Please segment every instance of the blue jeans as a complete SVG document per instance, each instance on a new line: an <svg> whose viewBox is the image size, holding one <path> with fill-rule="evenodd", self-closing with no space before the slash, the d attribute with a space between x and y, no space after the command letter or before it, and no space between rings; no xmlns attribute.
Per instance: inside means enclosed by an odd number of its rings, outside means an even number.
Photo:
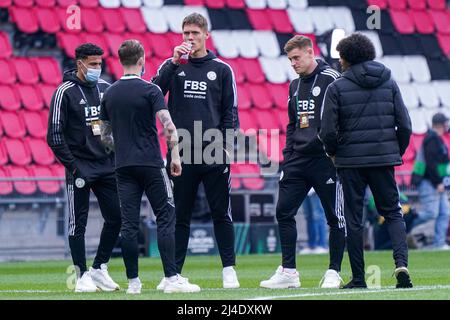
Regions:
<svg viewBox="0 0 450 320"><path fill-rule="evenodd" d="M424 179L420 184L418 189L419 193L419 200L422 206L422 211L418 213L418 217L414 222L414 226L427 222L433 219L436 219L435 226L434 247L440 247L446 244L446 236L449 223L449 214L450 206L447 193L439 193L429 180Z"/></svg>
<svg viewBox="0 0 450 320"><path fill-rule="evenodd" d="M327 241L327 229L325 215L323 207L317 194L315 192L311 195L308 195L305 199L303 205L304 214L307 221L308 242L308 246L311 248L321 247L328 248Z"/></svg>

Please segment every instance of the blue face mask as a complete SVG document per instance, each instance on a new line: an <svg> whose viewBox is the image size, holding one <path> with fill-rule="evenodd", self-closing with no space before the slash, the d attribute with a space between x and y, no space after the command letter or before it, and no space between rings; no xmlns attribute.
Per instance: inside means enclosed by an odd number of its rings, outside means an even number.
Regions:
<svg viewBox="0 0 450 320"><path fill-rule="evenodd" d="M84 74L87 82L93 83L97 82L101 74L101 69L97 69L89 68L86 67L83 62L81 62L86 68L87 69L87 73Z"/></svg>

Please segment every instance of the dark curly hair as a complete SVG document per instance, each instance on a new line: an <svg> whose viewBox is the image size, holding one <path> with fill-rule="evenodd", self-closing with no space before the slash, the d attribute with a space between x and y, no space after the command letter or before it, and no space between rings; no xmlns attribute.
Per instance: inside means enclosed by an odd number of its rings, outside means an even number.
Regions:
<svg viewBox="0 0 450 320"><path fill-rule="evenodd" d="M103 49L96 45L91 43L85 43L78 46L75 50L75 57L77 60L80 59L84 59L88 57L89 56L100 56L104 53Z"/></svg>
<svg viewBox="0 0 450 320"><path fill-rule="evenodd" d="M370 39L366 36L360 33L355 33L341 40L337 45L336 49L339 53L341 58L343 59L351 65L353 65L367 61L374 60L376 56L375 48L373 44Z"/></svg>

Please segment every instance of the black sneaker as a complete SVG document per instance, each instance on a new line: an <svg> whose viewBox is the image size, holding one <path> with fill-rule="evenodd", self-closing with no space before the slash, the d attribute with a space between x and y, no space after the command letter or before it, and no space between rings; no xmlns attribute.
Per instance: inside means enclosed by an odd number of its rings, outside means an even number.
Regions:
<svg viewBox="0 0 450 320"><path fill-rule="evenodd" d="M413 286L412 282L411 281L408 269L405 267L401 267L396 269L395 269L394 273L397 280L396 288L412 288Z"/></svg>
<svg viewBox="0 0 450 320"><path fill-rule="evenodd" d="M341 289L367 289L367 285L365 281L357 281L351 280L351 281L342 287Z"/></svg>

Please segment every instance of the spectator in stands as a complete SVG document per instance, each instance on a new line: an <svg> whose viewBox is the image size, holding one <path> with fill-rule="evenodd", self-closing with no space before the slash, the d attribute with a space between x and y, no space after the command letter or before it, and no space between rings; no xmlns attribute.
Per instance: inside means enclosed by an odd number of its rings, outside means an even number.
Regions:
<svg viewBox="0 0 450 320"><path fill-rule="evenodd" d="M317 137L320 127L320 117L322 102L329 85L341 75L331 68L321 59L316 60L312 40L305 36L298 36L289 39L284 48L292 67L299 76L290 83L288 106L289 121L287 128L286 146L283 151L284 159L279 185L279 197L276 210L276 217L278 222L282 253L282 264L270 279L261 282L261 286L267 288L287 288L300 286L299 275L296 269L296 246L297 232L295 216L298 210L311 188L316 191L322 203L330 229L329 241L330 253L329 265L321 284L321 288L340 288L342 280L339 274L343 257L345 242L345 222L343 212L343 203L342 188L336 177L336 171L330 159L326 156L322 144Z"/></svg>
<svg viewBox="0 0 450 320"><path fill-rule="evenodd" d="M445 183L448 179L449 173L448 169L450 164L448 149L442 137L448 130L448 119L443 113L436 113L432 118L432 127L428 132L424 139L423 144L416 159L413 175L413 183L418 187L419 197L419 201L422 207L414 221L414 227L431 220L435 218L435 233L433 246L437 249L449 250L450 246L446 242L446 238L449 221L449 214L450 206Z"/></svg>
<svg viewBox="0 0 450 320"><path fill-rule="evenodd" d="M307 224L308 247L304 248L299 252L302 254L320 254L328 252L327 237L327 231L325 215L320 199L314 189L311 189L302 205L303 211Z"/></svg>
<svg viewBox="0 0 450 320"><path fill-rule="evenodd" d="M395 272L398 288L412 287L408 270L408 250L406 240L405 223L400 205L399 194L394 175L394 166L402 164L402 157L409 143L411 132L411 121L397 85L391 77L391 71L380 63L373 61L375 57L375 48L371 41L365 36L359 33L355 33L341 40L336 48L340 55L340 62L344 72L342 77L328 87L322 110L322 124L319 136L323 142L327 153L337 168L339 177L343 185L345 202L345 216L347 224L347 246L353 275L352 279L344 288L366 288L363 249L363 203L367 185L372 191L378 213L384 217L392 242L396 267Z"/></svg>
<svg viewBox="0 0 450 320"><path fill-rule="evenodd" d="M99 47L90 43L85 43L75 49L76 69L64 73L63 82L56 90L52 97L48 122L47 141L56 156L66 169L66 180L69 210L69 244L74 265L79 269L78 279L75 288L75 292L95 292L99 288L103 291L111 291L118 290L119 286L108 276L107 265L118 237L121 225L121 215L114 171L114 152L106 151L100 139L100 125L99 121L101 97L110 85L100 78L101 71L103 50ZM92 268L87 272L85 252L85 230L87 224L91 189L96 195L103 218L105 219L96 256Z"/></svg>

